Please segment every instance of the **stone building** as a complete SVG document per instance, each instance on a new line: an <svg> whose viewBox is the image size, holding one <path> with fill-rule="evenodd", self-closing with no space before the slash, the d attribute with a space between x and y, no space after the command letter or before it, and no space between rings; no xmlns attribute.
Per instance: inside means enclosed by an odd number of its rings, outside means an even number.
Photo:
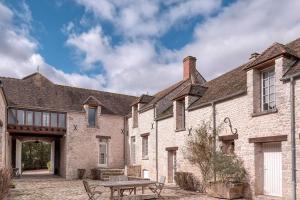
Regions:
<svg viewBox="0 0 300 200"><path fill-rule="evenodd" d="M184 148L186 139L202 122L210 122L213 127L223 126L219 134L217 147L226 149L231 148L243 160L248 176L250 186L247 192L249 196L259 199L265 199L265 195L283 197L283 199L292 199L293 191L292 171L300 171L300 126L299 122L300 112L300 82L297 78L300 74L300 38L285 45L276 42L260 54L252 54L249 60L244 64L210 81L205 81L196 68L196 58L188 57L183 60L183 79L170 87L151 96L143 95L132 105L132 112L129 116L128 122L129 132L129 164L142 166L142 175L155 180L162 175L167 176L167 183L174 183L174 172L179 171L191 172L200 177L199 170L185 159L182 150ZM293 140L295 144L295 165L293 170L292 154ZM300 186L298 183L296 187L297 199L300 199ZM300 173L296 173L296 181L300 182ZM229 120L232 127L228 126Z"/></svg>
<svg viewBox="0 0 300 200"><path fill-rule="evenodd" d="M260 54L255 53L242 65L208 82L196 69L196 57L188 56L183 61L183 79L154 95L144 95L137 97L57 85L38 73L29 76L22 79L1 78L2 84L0 91L1 163L6 166L20 167L20 144L29 140L46 140L52 143L54 172L70 179L75 178L78 168L90 169L95 167L110 168L124 168L129 165L140 165L142 170L141 176L155 180L166 175L168 184L174 183L174 172L179 171L188 171L200 176L199 170L185 159L182 151L186 140L202 122L210 122L213 128L223 126L218 136L217 148L230 149L244 161L244 165L248 173L249 187L248 195L256 199L266 199L266 196L276 196L280 199L292 199L293 189L300 191L300 174L300 135L300 105L300 38L285 45L276 42ZM300 192L296 195L300 200Z"/></svg>
<svg viewBox="0 0 300 200"><path fill-rule="evenodd" d="M86 169L90 173L90 169L98 167L120 169L124 168L125 157L124 145L125 141L124 130L126 127L125 115L130 111L130 104L137 98L132 96L111 93L57 85L53 83L39 73L35 73L22 79L5 78L1 78L2 83L0 101L0 119L3 124L1 132L1 165L10 166L21 169L21 147L23 142L32 141L44 141L52 144L51 157L51 161L53 172L69 179L73 179L77 177L77 169Z"/></svg>

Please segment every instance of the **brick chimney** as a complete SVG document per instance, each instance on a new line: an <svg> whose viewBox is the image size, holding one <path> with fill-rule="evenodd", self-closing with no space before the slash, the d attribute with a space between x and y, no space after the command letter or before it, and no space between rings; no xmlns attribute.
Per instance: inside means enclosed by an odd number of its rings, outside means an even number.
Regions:
<svg viewBox="0 0 300 200"><path fill-rule="evenodd" d="M183 79L185 80L190 78L195 71L196 69L196 58L192 56L188 56L183 59Z"/></svg>

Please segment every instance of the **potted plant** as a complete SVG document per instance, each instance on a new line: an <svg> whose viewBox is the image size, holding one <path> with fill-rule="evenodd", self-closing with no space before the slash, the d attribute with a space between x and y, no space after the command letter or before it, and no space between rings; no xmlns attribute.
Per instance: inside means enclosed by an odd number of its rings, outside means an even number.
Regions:
<svg viewBox="0 0 300 200"><path fill-rule="evenodd" d="M83 179L84 176L86 171L85 169L78 169L78 179L81 179L79 180Z"/></svg>
<svg viewBox="0 0 300 200"><path fill-rule="evenodd" d="M213 170L215 173L216 177L215 181L209 183L207 190L207 194L212 197L230 199L242 198L244 195L244 191L246 176L246 171L244 167L243 168L243 163L237 156L233 154L229 155L222 152L216 152L213 158Z"/></svg>

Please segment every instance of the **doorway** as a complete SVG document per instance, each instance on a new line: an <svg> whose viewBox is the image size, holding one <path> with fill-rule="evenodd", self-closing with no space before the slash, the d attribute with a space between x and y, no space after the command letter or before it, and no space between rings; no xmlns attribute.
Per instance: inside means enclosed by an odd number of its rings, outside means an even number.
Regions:
<svg viewBox="0 0 300 200"><path fill-rule="evenodd" d="M176 151L168 151L168 183L172 183L174 182L174 178L176 170Z"/></svg>
<svg viewBox="0 0 300 200"><path fill-rule="evenodd" d="M263 155L264 183L264 195L277 196L282 196L282 156L281 143L264 143L263 146Z"/></svg>

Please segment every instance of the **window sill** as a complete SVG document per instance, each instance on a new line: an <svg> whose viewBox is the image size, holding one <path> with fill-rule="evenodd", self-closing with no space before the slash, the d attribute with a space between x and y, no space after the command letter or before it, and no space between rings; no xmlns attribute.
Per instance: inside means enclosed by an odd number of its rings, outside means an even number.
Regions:
<svg viewBox="0 0 300 200"><path fill-rule="evenodd" d="M276 109L271 110L267 111L263 111L255 113L252 114L252 117L257 117L265 115L277 113L278 111L277 107Z"/></svg>
<svg viewBox="0 0 300 200"><path fill-rule="evenodd" d="M99 127L97 126L87 126L87 128L92 129L99 129Z"/></svg>
<svg viewBox="0 0 300 200"><path fill-rule="evenodd" d="M175 132L179 132L186 131L186 128L182 128L180 129L176 129Z"/></svg>

